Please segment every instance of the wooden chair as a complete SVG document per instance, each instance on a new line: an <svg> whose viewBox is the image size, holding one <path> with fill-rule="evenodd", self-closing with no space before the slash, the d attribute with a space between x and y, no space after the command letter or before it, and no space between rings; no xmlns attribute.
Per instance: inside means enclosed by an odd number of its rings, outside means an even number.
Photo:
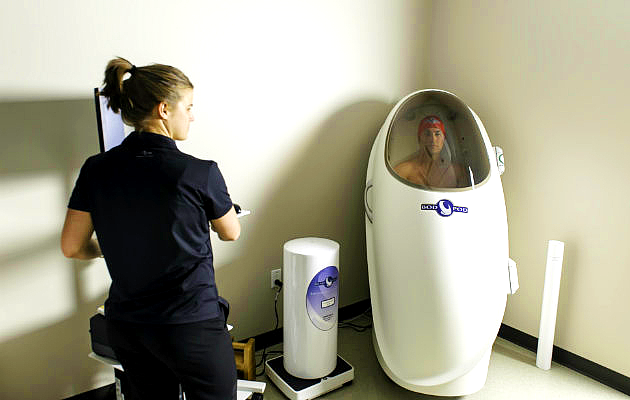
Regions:
<svg viewBox="0 0 630 400"><path fill-rule="evenodd" d="M254 351L255 340L251 337L246 343L236 342L232 342L235 358L237 373L241 379L250 380L256 380Z"/></svg>

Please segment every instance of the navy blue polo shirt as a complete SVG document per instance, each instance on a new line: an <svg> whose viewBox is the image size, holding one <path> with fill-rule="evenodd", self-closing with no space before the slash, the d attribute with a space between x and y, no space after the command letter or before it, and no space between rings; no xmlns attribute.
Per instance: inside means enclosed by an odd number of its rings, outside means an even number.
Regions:
<svg viewBox="0 0 630 400"><path fill-rule="evenodd" d="M209 221L223 216L231 209L232 203L223 178L215 162L198 159L179 151L172 139L158 134L132 132L119 146L88 158L82 167L68 205L70 209L90 212L96 234L112 280L108 298L105 304L107 318L142 323L180 323L195 322L220 316L219 299L214 277L213 258L209 234Z"/></svg>

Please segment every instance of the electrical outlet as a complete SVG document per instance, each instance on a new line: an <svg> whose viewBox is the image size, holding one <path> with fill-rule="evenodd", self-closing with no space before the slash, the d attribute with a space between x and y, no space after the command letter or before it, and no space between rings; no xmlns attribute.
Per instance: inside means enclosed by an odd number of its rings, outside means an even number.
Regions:
<svg viewBox="0 0 630 400"><path fill-rule="evenodd" d="M276 279L281 281L282 279L281 273L281 269L273 269L271 272L271 287L272 289L276 287L276 284L274 283Z"/></svg>

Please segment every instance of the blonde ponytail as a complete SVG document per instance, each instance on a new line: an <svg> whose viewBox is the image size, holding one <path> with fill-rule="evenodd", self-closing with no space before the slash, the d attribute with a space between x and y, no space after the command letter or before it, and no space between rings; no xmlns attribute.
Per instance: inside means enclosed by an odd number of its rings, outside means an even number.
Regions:
<svg viewBox="0 0 630 400"><path fill-rule="evenodd" d="M180 95L179 90L194 87L185 74L175 67L161 64L154 64L141 67L137 67L124 58L118 57L108 62L105 70L104 85L102 93L108 100L109 107L115 112L120 112L124 122L140 130L145 121L151 116L152 111L156 105L163 101L173 105L179 101ZM130 73L130 78L124 79L125 73Z"/></svg>

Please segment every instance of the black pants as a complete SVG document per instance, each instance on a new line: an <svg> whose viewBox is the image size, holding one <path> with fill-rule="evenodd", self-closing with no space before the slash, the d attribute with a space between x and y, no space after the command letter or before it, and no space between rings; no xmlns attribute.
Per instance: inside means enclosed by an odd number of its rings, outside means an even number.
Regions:
<svg viewBox="0 0 630 400"><path fill-rule="evenodd" d="M225 318L220 318L185 324L140 324L118 321L107 321L107 328L110 344L123 368L129 384L132 400L178 399L180 383L188 400L236 400L236 370L233 350L230 337L225 326Z"/></svg>

